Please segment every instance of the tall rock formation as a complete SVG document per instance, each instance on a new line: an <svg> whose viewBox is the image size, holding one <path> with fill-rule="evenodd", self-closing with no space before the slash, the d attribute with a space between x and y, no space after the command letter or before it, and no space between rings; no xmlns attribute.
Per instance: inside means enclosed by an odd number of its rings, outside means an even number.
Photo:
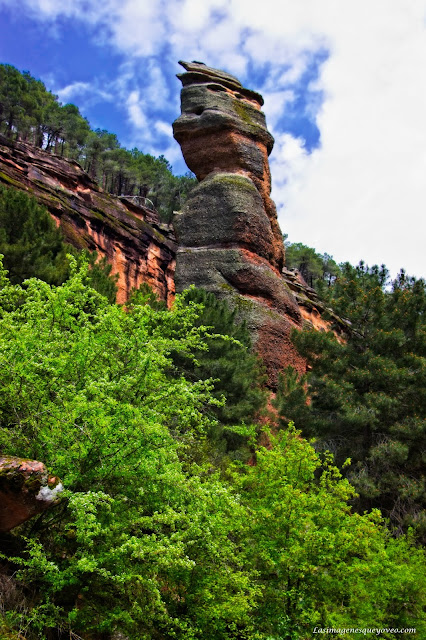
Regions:
<svg viewBox="0 0 426 640"><path fill-rule="evenodd" d="M243 87L236 78L198 63L182 63L188 71L180 76L184 86L182 93L182 114L174 124L175 136L180 143L187 163L200 182L191 195L183 211L175 220L179 244L176 284L179 291L193 283L227 299L242 312L252 332L257 349L266 363L272 389L276 384L278 371L289 363L300 371L305 371L305 365L289 340L290 329L306 323L321 330L332 329L339 335L349 330L345 323L321 302L315 292L296 274L283 268L284 251L274 204L270 197L270 175L268 158L273 142L260 109L263 101L260 95ZM46 207L70 243L77 247L96 251L107 258L118 275L118 302L125 303L132 288L146 282L169 306L174 298L175 285L176 237L172 226L161 223L156 212L115 197L102 190L76 162L42 150L26 143L5 138L0 133L0 183L26 191Z"/></svg>
<svg viewBox="0 0 426 640"><path fill-rule="evenodd" d="M276 388L279 370L290 364L301 372L305 371L305 362L294 349L289 336L292 327L302 328L303 319L298 303L282 274L284 263L284 247L274 204L270 197L271 182L268 158L274 142L266 127L265 117L261 109L264 101L259 94L243 87L235 77L197 62L180 62L187 72L178 75L183 85L181 96L181 116L173 123L174 136L181 146L185 161L200 183L191 193L182 211L176 215L174 221L178 244L175 282L177 292L193 284L226 299L244 315L254 340L255 347L265 363L271 388Z"/></svg>

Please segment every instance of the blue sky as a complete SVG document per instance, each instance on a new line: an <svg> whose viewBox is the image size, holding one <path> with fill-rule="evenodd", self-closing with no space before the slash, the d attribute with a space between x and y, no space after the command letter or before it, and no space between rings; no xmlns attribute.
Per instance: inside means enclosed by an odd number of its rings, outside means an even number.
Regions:
<svg viewBox="0 0 426 640"><path fill-rule="evenodd" d="M247 86L263 94L268 125L277 141L270 159L273 187L281 227L292 242L302 242L332 255L339 261L385 263L394 275L401 266L415 276L426 276L425 225L426 193L426 89L424 78L426 59L426 0L262 0L113 0L5 0L0 0L0 62L11 64L42 80L64 102L74 102L93 125L116 133L122 145L157 155L164 154L177 174L187 171L178 146L173 140L171 124L179 112L178 60L200 60L233 73Z"/></svg>

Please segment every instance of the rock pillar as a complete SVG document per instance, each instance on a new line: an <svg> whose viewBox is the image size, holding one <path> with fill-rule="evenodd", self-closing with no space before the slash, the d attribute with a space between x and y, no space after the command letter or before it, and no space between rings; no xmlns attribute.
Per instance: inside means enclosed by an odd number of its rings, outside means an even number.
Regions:
<svg viewBox="0 0 426 640"><path fill-rule="evenodd" d="M302 317L297 303L281 273L284 262L284 247L274 204L270 197L271 182L268 158L274 141L266 126L265 117L261 109L264 100L258 93L245 88L235 77L197 62L180 62L187 72L178 75L183 85L181 96L181 115L173 124L174 136L181 146L186 163L200 182L191 193L182 211L175 215L174 222L178 243L175 283L177 292L193 284L228 300L246 320L253 337L255 347L265 363L270 387L275 389L280 369L291 364L302 372L306 365L295 350L289 338L291 327L302 327Z"/></svg>

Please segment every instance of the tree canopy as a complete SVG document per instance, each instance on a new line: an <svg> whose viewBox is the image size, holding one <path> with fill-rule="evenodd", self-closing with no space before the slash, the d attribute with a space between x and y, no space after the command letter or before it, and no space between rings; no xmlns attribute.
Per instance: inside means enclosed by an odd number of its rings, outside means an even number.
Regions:
<svg viewBox="0 0 426 640"><path fill-rule="evenodd" d="M89 278L92 286L108 298L111 303L115 301L117 292L116 277L111 276L111 267L104 258L99 260L96 252L80 251L66 243L61 230L57 228L46 208L38 205L36 199L21 191L0 185L0 252L3 256L3 262L12 283L19 284L30 277L37 277L46 282L56 285L60 284L69 277L69 266L68 253L80 260L87 260L90 266Z"/></svg>
<svg viewBox="0 0 426 640"><path fill-rule="evenodd" d="M424 476L425 449L426 383L426 285L424 280L407 277L403 271L390 283L387 269L375 266L370 268L361 262L356 268L347 263L341 266L341 272L328 292L328 301L334 310L351 321L353 332L344 340L337 340L332 332L324 333L313 330L295 333L294 340L298 349L307 359L312 368L307 378L297 383L294 373L283 377L277 402L284 426L289 419L295 419L306 437L317 437L317 446L332 450L339 465L349 456L353 462L347 473L360 495L358 509L379 507L399 531L413 525L421 539L426 532L424 516L425 497Z"/></svg>
<svg viewBox="0 0 426 640"><path fill-rule="evenodd" d="M286 255L286 267L290 269L297 269L300 273L308 285L316 289L322 294L324 289L332 284L339 273L339 266L328 253L320 254L316 250L301 243L291 243L286 240L287 236L284 237L285 243Z"/></svg>
<svg viewBox="0 0 426 640"><path fill-rule="evenodd" d="M62 105L56 96L46 89L45 85L31 76L27 71L22 73L10 65L0 63L0 132L9 137L29 143L53 153L78 161L89 174L104 189L112 194L136 196L149 199L165 221L169 221L174 210L179 210L196 181L190 172L181 177L173 175L172 168L164 156L156 158L137 149L127 150L121 146L115 134L100 129L92 130L88 121L81 115L77 106L69 103Z"/></svg>

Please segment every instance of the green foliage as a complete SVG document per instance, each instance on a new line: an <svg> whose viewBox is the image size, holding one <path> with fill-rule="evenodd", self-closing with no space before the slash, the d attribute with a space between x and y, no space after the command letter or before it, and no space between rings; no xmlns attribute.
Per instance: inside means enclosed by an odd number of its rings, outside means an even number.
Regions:
<svg viewBox="0 0 426 640"><path fill-rule="evenodd" d="M23 192L0 185L0 253L4 255L3 262L12 284L19 284L28 278L35 277L55 285L61 284L69 275L69 261L67 255L72 254L81 262L87 261L90 266L89 278L91 285L111 302L116 301L116 277L111 277L111 267L104 258L99 260L96 252L79 251L66 243L62 234L45 208L37 204L36 200Z"/></svg>
<svg viewBox="0 0 426 640"><path fill-rule="evenodd" d="M106 297L110 303L116 302L118 273L114 277L111 273L112 269L112 265L108 263L106 257L99 258L96 251L90 252L86 249L78 253L74 251L69 252L76 257L78 263L83 264L85 260L89 263L88 280L90 284L97 292Z"/></svg>
<svg viewBox="0 0 426 640"><path fill-rule="evenodd" d="M0 131L10 137L14 136L40 147L44 146L48 150L64 155L64 151L70 157L78 156L79 148L83 145L90 128L86 119L82 117L76 105L68 104L62 106L51 92L47 91L43 83L35 79L27 72L21 74L14 66L0 64Z"/></svg>
<svg viewBox="0 0 426 640"><path fill-rule="evenodd" d="M165 301L161 300L158 296L148 284L144 282L136 289L132 289L129 298L125 306L131 309L134 305L148 305L152 308L156 310L167 310L167 305Z"/></svg>
<svg viewBox="0 0 426 640"><path fill-rule="evenodd" d="M147 197L165 222L171 221L174 210L180 210L185 201L188 194L196 183L195 177L189 172L183 176L173 176L172 168L164 156L154 158L148 154L144 154L135 148L130 152L122 149L123 169L122 183L114 190L113 183L110 188L113 192Z"/></svg>
<svg viewBox="0 0 426 640"><path fill-rule="evenodd" d="M52 93L46 89L43 83L35 79L27 72L21 73L11 65L0 64L0 133L4 133L8 138L14 137L65 157L73 159L81 163L86 171L106 190L115 195L139 196L143 199L148 198L163 220L169 222L175 209L180 209L190 191L197 182L190 172L184 176L174 176L170 165L164 157L155 158L136 149L130 151L121 147L116 135L100 129L91 130L89 123L80 113L78 107L72 104L62 105Z"/></svg>
<svg viewBox="0 0 426 640"><path fill-rule="evenodd" d="M308 377L305 373L302 377L292 366L288 366L280 373L276 395L271 404L278 410L278 427L281 429L287 429L289 421L295 422L306 427L311 417L311 412L310 401L308 397Z"/></svg>
<svg viewBox="0 0 426 640"><path fill-rule="evenodd" d="M17 284L28 278L36 276L52 284L58 284L64 280L67 274L68 265L66 257L66 248L63 237L45 208L38 205L36 200L23 192L0 185L0 251L4 256L4 265L8 272L12 283Z"/></svg>
<svg viewBox="0 0 426 640"><path fill-rule="evenodd" d="M226 301L221 301L213 294L201 289L192 288L184 293L184 301L190 305L195 303L203 306L202 310L196 322L196 326L206 326L210 334L206 341L207 349L197 351L192 354L195 358L176 358L175 363L179 370L184 372L187 377L194 380L203 380L212 379L214 383L213 396L219 400L225 397L226 403L212 407L213 414L220 420L212 437L215 441L216 450L225 443L228 450L236 450L246 442L246 430L233 428L245 422L247 426L258 418L266 403L265 376L261 362L257 355L253 353L250 334L244 322L236 323L235 310L231 311Z"/></svg>
<svg viewBox="0 0 426 640"><path fill-rule="evenodd" d="M316 250L301 243L295 243L285 242L286 256L286 267L290 269L297 269L300 273L308 285L320 291L321 292L332 284L339 273L339 267L330 255L326 253L322 254L317 253Z"/></svg>
<svg viewBox="0 0 426 640"><path fill-rule="evenodd" d="M280 435L271 450L258 448L256 466L236 465L221 476L204 456L206 435L213 425L208 406L216 402L211 383L173 374L175 357L203 353L210 339L198 321L202 306L179 297L171 310L150 307L148 292L137 292L127 309L111 304L88 285L88 266L79 269L72 260L72 277L58 288L32 278L22 286L9 284L4 271L0 271L0 446L3 453L43 460L67 488L59 504L3 537L2 565L13 579L17 595L1 600L4 634L20 629L27 640L74 637L112 639L118 632L130 640L232 640L309 639L314 626L416 625L421 633L419 612L424 596L422 556L404 540L389 541L376 513L364 516L352 515L347 503L354 491L327 459L322 463L312 447L292 429Z"/></svg>
<svg viewBox="0 0 426 640"><path fill-rule="evenodd" d="M421 552L409 551L406 541L389 539L380 525L380 512L364 515L352 514L347 502L354 496L354 489L333 465L330 454L321 459L291 424L275 438L270 435L270 447L257 450L256 465L244 468L240 478L243 501L251 510L250 529L246 552L258 572L258 581L262 588L262 600L255 612L257 626L275 638L311 638L314 626L343 628L364 627L410 627L423 616L417 599L425 588L418 581L423 561Z"/></svg>
<svg viewBox="0 0 426 640"><path fill-rule="evenodd" d="M288 419L297 419L305 435L319 438L318 446L327 448L334 452L339 465L349 456L354 463L347 473L360 494L359 509L379 507L398 529L415 526L419 536L424 536L426 531L424 516L425 493L423 476L425 443L426 385L426 358L425 326L426 296L425 281L406 277L403 272L388 286L388 273L384 267L367 268L362 262L358 267L343 265L341 275L330 290L328 299L334 310L350 319L354 331L345 342L338 342L333 334L310 331L295 334L294 339L299 350L307 358L313 369L309 376L308 394L312 402L307 407L303 387L299 391L299 401L290 406L286 394L282 389L277 401L281 414Z"/></svg>
<svg viewBox="0 0 426 640"><path fill-rule="evenodd" d="M131 638L162 638L166 631L184 639L187 627L199 637L220 638L225 627L246 619L256 592L240 562L237 544L227 539L232 519L239 511L238 501L214 476L203 476L198 467L193 469L188 454L202 448L211 421L203 410L211 399L209 382L190 382L182 377L169 378L170 353L190 353L202 345L202 331L193 326L198 308L177 302L173 310L154 310L147 304L134 304L127 310L109 303L87 285L87 267L56 289L35 280L27 281L25 288L4 286L2 299L1 348L2 393L0 444L3 452L43 460L63 479L70 497L45 517L21 529L14 560L21 580L33 591L30 606L34 612L30 637L44 637L45 629L62 626L81 632L108 631L117 626ZM240 526L238 520L231 527L237 537Z"/></svg>

